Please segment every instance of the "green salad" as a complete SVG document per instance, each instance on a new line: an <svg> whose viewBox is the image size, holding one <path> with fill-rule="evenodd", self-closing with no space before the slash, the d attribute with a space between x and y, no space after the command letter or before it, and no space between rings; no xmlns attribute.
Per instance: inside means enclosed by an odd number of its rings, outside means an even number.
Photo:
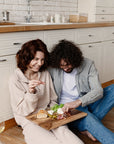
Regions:
<svg viewBox="0 0 114 144"><path fill-rule="evenodd" d="M55 104L52 108L51 106L51 110L54 110L52 111L57 112L58 109L63 107L65 105L63 104L59 104L61 105Z"/></svg>

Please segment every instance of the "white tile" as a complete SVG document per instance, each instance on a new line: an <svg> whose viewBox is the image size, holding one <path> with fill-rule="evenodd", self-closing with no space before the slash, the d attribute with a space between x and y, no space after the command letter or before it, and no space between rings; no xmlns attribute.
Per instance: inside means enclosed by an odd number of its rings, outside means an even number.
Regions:
<svg viewBox="0 0 114 144"><path fill-rule="evenodd" d="M0 0L0 4L3 4L4 2L4 0Z"/></svg>
<svg viewBox="0 0 114 144"><path fill-rule="evenodd" d="M47 13L51 14L49 15L54 15L56 13L63 14L69 16L69 14L74 13L78 12L77 11L77 0L46 0L48 1L40 0L34 0L30 2L31 4L31 12L33 19L31 20L36 21L34 20L39 21L42 19L42 15L46 14ZM27 0L0 0L0 8L1 12L4 10L8 10L10 13L10 20L15 21L25 21L25 20L24 16L27 15ZM2 18L2 14L0 14L0 19Z"/></svg>

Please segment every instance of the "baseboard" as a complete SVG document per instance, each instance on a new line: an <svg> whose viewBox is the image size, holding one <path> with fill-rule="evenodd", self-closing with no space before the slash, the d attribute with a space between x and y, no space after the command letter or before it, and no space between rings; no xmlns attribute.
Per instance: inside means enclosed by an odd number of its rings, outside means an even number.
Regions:
<svg viewBox="0 0 114 144"><path fill-rule="evenodd" d="M102 84L103 89L104 88L112 84L114 84L114 79L112 80L111 80Z"/></svg>

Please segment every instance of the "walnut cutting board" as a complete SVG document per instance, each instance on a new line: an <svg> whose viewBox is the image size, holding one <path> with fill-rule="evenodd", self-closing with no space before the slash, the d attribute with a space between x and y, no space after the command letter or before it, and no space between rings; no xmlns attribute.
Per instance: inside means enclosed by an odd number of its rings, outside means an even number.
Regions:
<svg viewBox="0 0 114 144"><path fill-rule="evenodd" d="M40 119L36 118L36 114L31 115L26 117L27 119L33 122L46 129L49 130L53 129L68 123L73 121L84 117L87 116L87 113L79 111L75 109L74 108L71 112L71 116L64 119L58 120L52 119L48 117L49 118L42 118Z"/></svg>

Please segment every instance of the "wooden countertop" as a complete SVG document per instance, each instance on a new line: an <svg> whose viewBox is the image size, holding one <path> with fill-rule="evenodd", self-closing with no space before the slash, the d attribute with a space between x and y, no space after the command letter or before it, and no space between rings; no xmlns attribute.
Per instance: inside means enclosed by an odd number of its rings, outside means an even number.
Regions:
<svg viewBox="0 0 114 144"><path fill-rule="evenodd" d="M0 26L0 33L15 32L30 31L36 31L47 30L51 30L66 29L72 29L81 28L85 28L100 27L107 27L114 26L114 22L98 22L94 23L82 23L68 24L64 24L54 25L56 24L52 25L31 25L33 24L29 25L31 24L27 25L26 24L22 25L18 24L12 25L4 25Z"/></svg>

